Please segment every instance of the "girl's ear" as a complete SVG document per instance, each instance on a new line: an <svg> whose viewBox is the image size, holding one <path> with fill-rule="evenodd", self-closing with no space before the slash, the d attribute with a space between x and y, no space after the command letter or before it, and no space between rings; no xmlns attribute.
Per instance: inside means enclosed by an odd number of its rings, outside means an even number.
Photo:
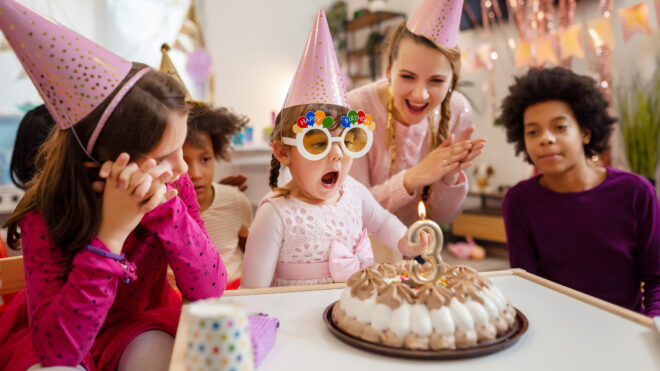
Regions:
<svg viewBox="0 0 660 371"><path fill-rule="evenodd" d="M586 145L590 143L591 135L591 131L587 128L582 128L583 137L583 141L584 145Z"/></svg>
<svg viewBox="0 0 660 371"><path fill-rule="evenodd" d="M282 143L278 142L273 142L272 145L273 150L273 154L278 161L283 165L287 166L289 165L291 161L289 156L289 152L287 148L287 146Z"/></svg>

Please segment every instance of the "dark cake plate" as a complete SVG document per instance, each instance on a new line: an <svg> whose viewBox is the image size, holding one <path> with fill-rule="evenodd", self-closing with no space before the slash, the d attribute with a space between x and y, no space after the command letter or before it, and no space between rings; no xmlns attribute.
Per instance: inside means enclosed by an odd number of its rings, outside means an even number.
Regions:
<svg viewBox="0 0 660 371"><path fill-rule="evenodd" d="M343 342L354 347L371 352L383 355L401 358L437 360L445 360L478 357L494 353L507 348L516 343L519 339L526 331L529 324L526 316L516 308L516 319L512 327L503 335L490 342L482 343L473 347L460 349L435 351L433 350L414 350L403 348L397 348L375 343L371 343L346 333L335 324L332 319L332 310L334 306L339 304L337 300L326 308L323 314L323 319L329 330L333 335Z"/></svg>

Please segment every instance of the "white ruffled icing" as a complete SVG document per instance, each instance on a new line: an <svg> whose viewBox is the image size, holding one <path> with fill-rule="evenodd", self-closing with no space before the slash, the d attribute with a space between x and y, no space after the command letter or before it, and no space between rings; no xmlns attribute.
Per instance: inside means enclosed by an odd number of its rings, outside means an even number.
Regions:
<svg viewBox="0 0 660 371"><path fill-rule="evenodd" d="M426 306L421 304L412 304L410 313L411 319L411 330L412 332L421 336L428 336L432 333L433 327L429 312Z"/></svg>
<svg viewBox="0 0 660 371"><path fill-rule="evenodd" d="M356 314L356 318L360 323L365 324L369 324L371 317L374 305L375 305L376 294L372 295L372 296L364 300L358 300Z"/></svg>
<svg viewBox="0 0 660 371"><path fill-rule="evenodd" d="M376 330L382 331L390 328L389 326L392 314L392 311L390 307L384 304L376 303L373 308L373 311L371 317L371 326Z"/></svg>
<svg viewBox="0 0 660 371"><path fill-rule="evenodd" d="M398 337L404 337L412 332L421 336L429 336L434 332L444 335L450 335L458 331L473 331L475 327L491 322L503 313L507 306L508 301L496 286L483 287L478 293L479 297L483 300L483 304L475 300L469 299L464 303L453 297L448 305L430 311L424 304L411 304L404 302L395 310L384 304L376 303L376 293L364 301L352 296L350 288L346 288L341 294L340 307L350 318L356 318L361 324L370 324L377 331L392 330Z"/></svg>
<svg viewBox="0 0 660 371"><path fill-rule="evenodd" d="M488 320L491 321L495 319L499 315L501 311L499 310L495 301L487 290L481 290L478 294L483 301L484 302L483 307L488 314Z"/></svg>
<svg viewBox="0 0 660 371"><path fill-rule="evenodd" d="M449 335L454 334L456 330L456 326L450 310L447 306L443 306L438 309L432 310L429 313L435 332L439 333L443 335Z"/></svg>
<svg viewBox="0 0 660 371"><path fill-rule="evenodd" d="M500 313L506 309L507 304L507 300L501 291L496 286L492 285L488 290L488 291L493 297L497 302L499 311Z"/></svg>
<svg viewBox="0 0 660 371"><path fill-rule="evenodd" d="M395 334L401 337L404 337L410 333L411 327L411 307L407 302L403 302L398 308L392 311L389 327Z"/></svg>
<svg viewBox="0 0 660 371"><path fill-rule="evenodd" d="M467 307L471 315L475 325L477 326L485 324L489 322L489 317L488 313L484 307L484 306L474 300L468 299L464 305Z"/></svg>
<svg viewBox="0 0 660 371"><path fill-rule="evenodd" d="M474 320L468 308L458 300L456 298L452 298L449 307L451 311L454 321L458 330L464 331L468 331L474 329Z"/></svg>
<svg viewBox="0 0 660 371"><path fill-rule="evenodd" d="M354 318L357 314L359 303L359 299L352 297L350 289L346 288L342 293L340 300L340 308L345 312L348 317Z"/></svg>

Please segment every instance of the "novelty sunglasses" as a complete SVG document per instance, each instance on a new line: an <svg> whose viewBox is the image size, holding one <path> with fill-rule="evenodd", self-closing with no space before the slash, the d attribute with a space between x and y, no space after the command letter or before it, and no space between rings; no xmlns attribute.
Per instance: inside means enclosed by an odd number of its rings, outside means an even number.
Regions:
<svg viewBox="0 0 660 371"><path fill-rule="evenodd" d="M282 142L287 145L295 146L304 158L313 161L319 160L327 156L334 142L339 142L344 153L350 157L357 158L364 156L372 146L373 140L373 130L375 126L371 115L365 115L363 111L357 112L353 110L349 111L347 115L341 117L341 124L343 128L341 135L337 137L333 137L328 129L334 125L334 118L327 115L321 110L314 112L310 111L304 116L300 116L293 128L296 138L282 137Z"/></svg>

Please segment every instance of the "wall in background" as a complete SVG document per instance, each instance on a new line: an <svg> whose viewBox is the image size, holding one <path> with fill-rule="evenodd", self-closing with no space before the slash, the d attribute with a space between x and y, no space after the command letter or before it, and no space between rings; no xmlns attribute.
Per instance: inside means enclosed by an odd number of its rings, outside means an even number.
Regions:
<svg viewBox="0 0 660 371"><path fill-rule="evenodd" d="M271 112L280 110L317 10L332 5L332 0L225 1L197 0L199 18L203 25L207 45L215 66L215 104L231 107L237 112L248 115L255 130L255 142L264 146L262 129L271 124ZM46 14L87 37L129 59L138 60L157 66L160 58L159 46L164 41L171 41L181 25L162 26L172 20L178 9L186 9L189 0L21 0L26 4ZM496 167L495 184L513 184L529 175L529 167L518 157L514 155L512 146L506 143L503 129L493 126L487 93L482 90L483 83L488 81L488 73L480 71L472 74L463 73L462 79L473 82L475 86L463 90L476 106L473 121L477 128L475 135L486 137L489 141L484 153L475 163L488 162ZM12 52L0 53L0 114L19 114L18 105L26 101L39 102L38 95L27 78L20 78L22 68ZM657 33L653 38L636 37L625 45L619 30L618 18L615 13L613 19L617 46L613 53L613 71L637 72L656 66L651 58L651 67L646 62L660 46ZM507 88L516 73L512 66L512 55L506 43L507 38L516 35L513 26L507 23L493 32L494 46L500 57L495 63L498 103L506 94ZM575 16L575 22L585 23L597 16L597 1L580 1ZM388 0L386 6L391 10L411 14L422 0ZM478 32L472 30L459 34L459 45L472 48L483 41ZM578 72L586 73L594 60L575 58L573 67ZM354 11L368 6L368 0L349 0L348 4L349 16ZM176 54L173 58L185 80L185 58ZM116 20L107 16L111 8L123 21L123 28L114 30ZM616 0L613 5L618 8L636 4L641 0ZM655 14L651 14L652 29L658 30ZM618 81L631 80L630 76L614 75ZM653 0L645 0L649 7L653 6ZM157 17L155 9L159 9L164 13ZM624 165L623 161L617 160L614 165ZM615 158L620 159L620 155L615 152Z"/></svg>

